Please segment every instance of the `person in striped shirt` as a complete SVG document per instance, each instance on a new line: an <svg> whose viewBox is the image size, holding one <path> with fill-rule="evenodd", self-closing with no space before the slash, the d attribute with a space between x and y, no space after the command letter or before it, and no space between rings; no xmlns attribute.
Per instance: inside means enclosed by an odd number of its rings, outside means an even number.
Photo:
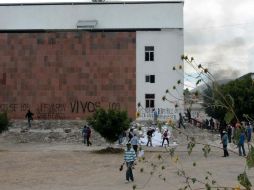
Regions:
<svg viewBox="0 0 254 190"><path fill-rule="evenodd" d="M131 143L127 143L127 149L125 151L124 156L124 160L126 164L127 168L126 173L126 182L129 182L129 180L134 181L133 173L132 171L132 167L134 163L135 159L136 161L136 156L135 152L131 146Z"/></svg>

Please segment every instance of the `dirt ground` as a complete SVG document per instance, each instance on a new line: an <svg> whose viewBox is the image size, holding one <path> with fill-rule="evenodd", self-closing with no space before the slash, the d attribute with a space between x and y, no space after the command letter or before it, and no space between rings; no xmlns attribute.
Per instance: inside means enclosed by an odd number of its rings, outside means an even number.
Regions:
<svg viewBox="0 0 254 190"><path fill-rule="evenodd" d="M208 158L204 158L202 151L202 147L196 147L192 155L188 156L185 145L177 147L176 152L181 162L176 163L172 161L163 148L145 148L145 162L137 162L134 171L135 183L125 184L125 171L119 171L119 167L123 159L123 154L98 154L91 151L103 148L104 147L87 147L83 145L58 143L45 144L37 143L11 143L1 142L0 138L0 189L3 190L120 190L131 190L134 184L139 189L153 190L156 189L177 189L184 186L184 179L177 175L177 167L181 168L183 167L187 175L201 179L205 182L205 178L208 171L212 172L214 180L220 185L225 186L236 187L237 183L237 175L244 171L244 159L236 154L230 153L230 157L223 159L221 150L212 150ZM254 184L254 170L247 170L251 182ZM151 163L159 166L153 171ZM158 154L162 155L163 161L158 159ZM197 166L193 168L193 162L196 162ZM161 166L165 166L165 170L161 170ZM154 172L151 178L150 172ZM205 186L198 185L196 188ZM165 177L166 181L161 180Z"/></svg>

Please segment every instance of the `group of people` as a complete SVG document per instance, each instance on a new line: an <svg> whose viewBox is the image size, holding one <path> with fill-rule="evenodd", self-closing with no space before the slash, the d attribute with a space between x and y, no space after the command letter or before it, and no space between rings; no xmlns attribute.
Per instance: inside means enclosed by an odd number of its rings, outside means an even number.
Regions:
<svg viewBox="0 0 254 190"><path fill-rule="evenodd" d="M236 123L234 127L231 125L230 124L225 127L221 127L220 130L223 147L224 153L223 157L225 157L229 156L228 150L227 149L228 143L230 143L232 142L238 146L239 156L246 156L245 145L246 140L249 147L252 138L253 128L250 122L248 122L245 124Z"/></svg>

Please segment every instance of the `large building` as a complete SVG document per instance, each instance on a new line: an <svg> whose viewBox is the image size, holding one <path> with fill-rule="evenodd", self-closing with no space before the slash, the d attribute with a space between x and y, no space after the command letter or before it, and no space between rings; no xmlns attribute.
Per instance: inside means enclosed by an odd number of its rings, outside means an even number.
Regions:
<svg viewBox="0 0 254 190"><path fill-rule="evenodd" d="M173 71L173 66L178 65L182 62L181 57L184 51L183 30L183 0L174 1L125 1L97 3L88 2L84 3L73 3L9 4L0 4L0 111L8 110L10 117L16 119L23 118L29 107L37 119L68 119L85 118L99 107L119 109L126 109L131 117L135 118L136 110L140 112L141 119L148 119L152 117L152 109L154 108L160 113L159 118L164 119L170 116L176 118L178 114L174 103L165 103L162 99L166 89L172 88L180 79L183 83L183 73ZM175 92L173 91L172 102L182 98L183 85L180 84Z"/></svg>

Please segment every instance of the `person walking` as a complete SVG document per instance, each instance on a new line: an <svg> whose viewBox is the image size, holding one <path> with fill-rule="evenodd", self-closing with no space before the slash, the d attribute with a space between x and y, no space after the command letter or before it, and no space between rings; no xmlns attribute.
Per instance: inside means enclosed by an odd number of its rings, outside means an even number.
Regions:
<svg viewBox="0 0 254 190"><path fill-rule="evenodd" d="M245 156L246 156L244 145L245 139L245 134L244 130L242 130L240 136L238 145L239 151L239 156L242 156L242 152L244 157Z"/></svg>
<svg viewBox="0 0 254 190"><path fill-rule="evenodd" d="M134 133L133 128L131 128L128 135L128 142L131 142L132 137L133 139Z"/></svg>
<svg viewBox="0 0 254 190"><path fill-rule="evenodd" d="M137 157L138 145L138 138L136 134L134 133L133 139L132 137L130 144L131 143L133 149L134 149L136 155Z"/></svg>
<svg viewBox="0 0 254 190"><path fill-rule="evenodd" d="M149 128L147 132L147 138L148 140L146 146L149 146L149 142L151 147L152 145L152 136L155 131L154 129L150 128Z"/></svg>
<svg viewBox="0 0 254 190"><path fill-rule="evenodd" d="M183 118L181 113L179 113L179 127L178 125L179 129L182 125L185 130L185 125L183 123Z"/></svg>
<svg viewBox="0 0 254 190"><path fill-rule="evenodd" d="M226 157L229 156L228 149L227 151L228 140L228 136L226 131L223 131L222 142L223 146L224 156L222 157Z"/></svg>
<svg viewBox="0 0 254 190"><path fill-rule="evenodd" d="M86 144L87 136L87 126L86 124L83 128L82 133L83 139L83 143Z"/></svg>
<svg viewBox="0 0 254 190"><path fill-rule="evenodd" d="M33 116L34 114L29 110L31 109L29 109L26 114L25 117L26 119L27 117L28 123L28 128L31 128L31 121L33 120Z"/></svg>
<svg viewBox="0 0 254 190"><path fill-rule="evenodd" d="M91 133L91 129L88 125L86 130L87 134L86 138L87 136L86 140L87 146L91 146L92 144L90 141Z"/></svg>
<svg viewBox="0 0 254 190"><path fill-rule="evenodd" d="M135 152L131 146L131 143L128 142L126 146L127 146L127 149L125 150L124 157L124 161L126 164L127 169L126 172L126 182L128 183L130 179L133 183L134 179L133 172L132 173L132 168L134 164L135 159L136 161L136 156Z"/></svg>
<svg viewBox="0 0 254 190"><path fill-rule="evenodd" d="M162 148L164 144L165 139L167 142L169 146L169 138L168 129L166 129L163 134L162 137L163 138L162 143Z"/></svg>

